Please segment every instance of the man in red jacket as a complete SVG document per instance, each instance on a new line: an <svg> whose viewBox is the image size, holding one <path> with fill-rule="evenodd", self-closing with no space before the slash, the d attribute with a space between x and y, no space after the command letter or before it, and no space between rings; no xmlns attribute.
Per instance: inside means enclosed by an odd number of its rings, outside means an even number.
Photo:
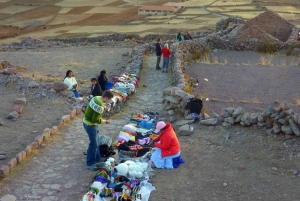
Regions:
<svg viewBox="0 0 300 201"><path fill-rule="evenodd" d="M155 133L161 132L161 134L150 143L155 147L155 151L153 152L151 156L151 160L157 169L158 168L162 168L173 169L173 163L172 159L176 157L180 156L180 145L177 137L173 128L172 127L170 123L166 123L162 121L161 121L157 123Z"/></svg>
<svg viewBox="0 0 300 201"><path fill-rule="evenodd" d="M161 51L163 56L163 61L162 72L163 72L167 73L168 71L169 62L169 58L172 53L172 52L169 48L168 44L166 43L162 49Z"/></svg>

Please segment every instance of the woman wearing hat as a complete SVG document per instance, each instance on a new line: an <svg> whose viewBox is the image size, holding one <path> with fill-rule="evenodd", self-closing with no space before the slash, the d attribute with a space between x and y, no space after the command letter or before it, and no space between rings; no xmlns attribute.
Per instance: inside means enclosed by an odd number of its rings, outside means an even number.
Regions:
<svg viewBox="0 0 300 201"><path fill-rule="evenodd" d="M173 161L172 159L177 157L180 156L180 145L177 137L175 132L170 123L161 121L157 123L155 133L159 133L160 131L160 135L151 142L150 144L154 146L156 150L152 153L151 158L152 163L154 164L156 168L162 168L173 169Z"/></svg>

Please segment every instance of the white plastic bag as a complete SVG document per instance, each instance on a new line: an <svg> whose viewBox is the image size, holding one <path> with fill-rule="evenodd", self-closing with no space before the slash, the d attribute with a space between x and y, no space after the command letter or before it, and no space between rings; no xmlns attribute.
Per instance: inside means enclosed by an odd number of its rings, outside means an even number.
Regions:
<svg viewBox="0 0 300 201"><path fill-rule="evenodd" d="M148 201L151 193L151 192L156 189L155 188L152 184L147 182L148 181L144 181L144 182L141 183L143 184L139 184L142 186L140 190L137 194L135 200L136 201Z"/></svg>

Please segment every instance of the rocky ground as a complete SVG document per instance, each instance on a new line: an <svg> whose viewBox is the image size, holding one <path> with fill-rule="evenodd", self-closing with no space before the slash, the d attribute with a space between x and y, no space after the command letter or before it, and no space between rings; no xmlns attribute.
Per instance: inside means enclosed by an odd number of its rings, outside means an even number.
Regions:
<svg viewBox="0 0 300 201"><path fill-rule="evenodd" d="M113 124L101 126L101 133L116 138L118 132L128 119L131 112L140 112L147 109L159 111L162 119L169 120L176 120L173 124L179 137L182 149L182 156L185 161L177 170L155 170L155 175L151 180L156 189L151 195L150 200L188 200L192 201L201 199L209 201L214 200L279 200L295 201L299 199L300 194L298 189L299 179L298 172L300 168L299 160L300 154L300 142L298 138L286 138L280 135L266 134L265 130L254 126L246 128L237 126L224 128L220 126L205 127L198 122L193 123L194 131L193 133L179 131L178 124L181 117L176 115L170 115L162 111L162 91L157 89L157 84L162 88L169 86L170 74L165 74L155 70L155 56L146 57L144 67L140 74L142 78L138 92L126 104L121 113L111 117ZM85 169L83 152L86 148L87 138L81 124L81 119L77 118L59 135L54 135L52 140L45 142L41 149L36 153L27 158L25 162L17 167L10 175L0 182L0 196L11 194L19 200L79 200L89 187L93 173Z"/></svg>
<svg viewBox="0 0 300 201"><path fill-rule="evenodd" d="M0 74L0 95L1 99L0 108L0 121L3 125L0 129L1 140L0 145L0 151L6 151L6 160L0 160L0 165L7 164L8 161L33 141L35 137L41 134L45 128L57 125L63 115L69 114L71 109L75 102L66 97L47 89L47 85L57 81L63 81L66 71L70 69L74 72L76 78L79 83L79 91L85 93L89 92L90 80L93 77L97 77L101 70L106 69L109 77L117 75L123 70L131 57L127 56L132 49L128 47L109 48L95 47L82 47L48 48L44 48L17 50L9 50L0 54L0 61L9 61L12 65L20 67L17 76L9 76ZM24 97L28 100L19 118L15 121L6 118L13 108L15 99ZM28 85L31 82L37 83L37 87L32 88ZM108 58L114 57L113 60Z"/></svg>

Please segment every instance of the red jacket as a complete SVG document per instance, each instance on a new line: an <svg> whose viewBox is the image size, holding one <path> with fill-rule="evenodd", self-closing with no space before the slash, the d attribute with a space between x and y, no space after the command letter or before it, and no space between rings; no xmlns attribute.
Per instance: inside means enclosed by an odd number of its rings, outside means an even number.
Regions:
<svg viewBox="0 0 300 201"><path fill-rule="evenodd" d="M174 130L173 129L170 123L166 123L166 128L155 140L154 147L160 148L162 151L162 157L171 156L177 154L180 150L180 145ZM160 143L157 142L160 141Z"/></svg>
<svg viewBox="0 0 300 201"><path fill-rule="evenodd" d="M173 52L169 49L164 47L163 49L162 47L161 53L162 51L163 58L169 58L169 57L172 53Z"/></svg>

